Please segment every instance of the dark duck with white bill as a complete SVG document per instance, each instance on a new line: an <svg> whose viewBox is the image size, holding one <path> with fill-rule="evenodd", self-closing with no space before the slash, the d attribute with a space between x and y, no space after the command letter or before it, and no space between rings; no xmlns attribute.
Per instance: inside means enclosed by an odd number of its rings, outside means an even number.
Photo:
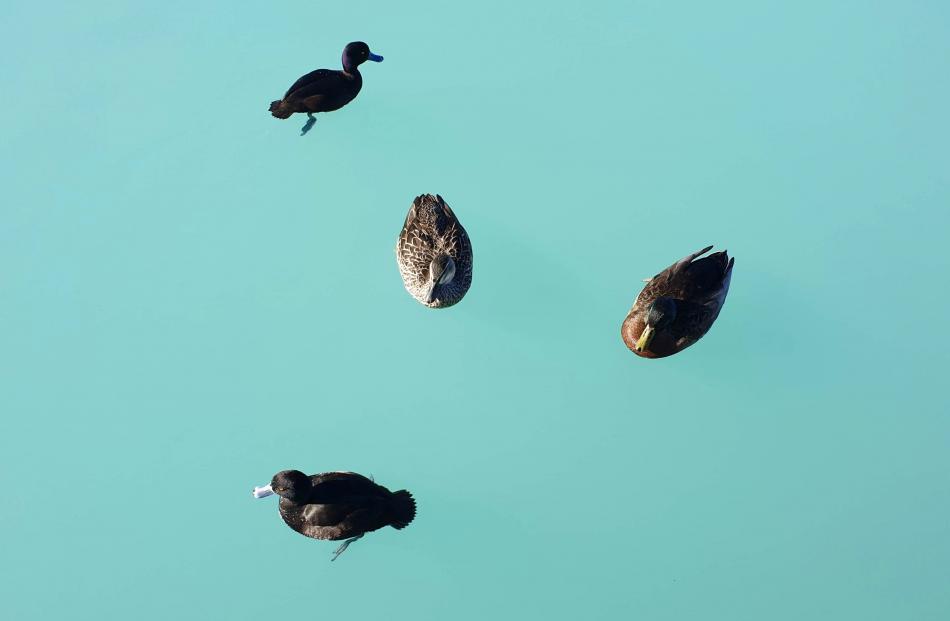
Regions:
<svg viewBox="0 0 950 621"><path fill-rule="evenodd" d="M401 530L414 519L416 512L415 501L409 491L403 490L393 492L362 475L350 472L330 472L309 476L297 470L286 470L275 474L270 485L254 488L253 497L261 498L275 494L280 495L279 512L285 523L294 530L308 537L324 540L345 540L330 560L334 560L353 542L367 533L388 526Z"/></svg>

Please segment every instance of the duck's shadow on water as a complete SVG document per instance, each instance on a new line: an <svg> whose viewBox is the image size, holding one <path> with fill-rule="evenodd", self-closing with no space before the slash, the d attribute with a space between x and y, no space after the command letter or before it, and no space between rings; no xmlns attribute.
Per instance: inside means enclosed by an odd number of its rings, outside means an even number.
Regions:
<svg viewBox="0 0 950 621"><path fill-rule="evenodd" d="M473 276L471 288L457 305L440 310L420 310L401 317L393 329L431 337L433 347L445 345L446 339L465 334L466 349L482 349L484 355L497 355L505 352L522 357L530 347L543 356L556 351L562 361L595 355L613 347L626 351L620 336L620 325L643 285L642 278L656 272L655 268L631 266L618 259L626 256L626 250L591 242L585 237L575 239L572 230L555 222L553 232L544 227L545 218L510 218L506 210L518 207L507 204L498 210L480 213L476 210L455 208L472 241L473 255ZM394 290L398 281L400 296L407 296L393 264ZM485 197L468 197L476 205Z"/></svg>
<svg viewBox="0 0 950 621"><path fill-rule="evenodd" d="M558 327L567 324L576 324L580 319L575 313L588 297L596 294L595 288L581 277L582 266L570 262L558 253L546 252L543 237L521 237L495 222L485 225L477 238L473 237L474 264L472 288L459 306L466 305L469 316L465 320L488 326L499 333L509 334L513 332L532 338L542 338Z"/></svg>

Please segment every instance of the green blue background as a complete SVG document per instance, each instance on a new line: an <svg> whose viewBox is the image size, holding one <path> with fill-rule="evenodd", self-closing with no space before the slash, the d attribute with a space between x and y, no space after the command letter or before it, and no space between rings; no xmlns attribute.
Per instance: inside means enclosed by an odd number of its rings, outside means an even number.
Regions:
<svg viewBox="0 0 950 621"><path fill-rule="evenodd" d="M593 2L582 5L486 0L475 2L158 2L10 3L0 24L0 486L0 595L5 619L378 619L921 620L950 618L950 426L947 387L950 95L947 2ZM410 528L372 533L331 564L332 543L306 540L281 524L274 499L253 501L249 489L291 466L311 472L350 469L415 493L420 513ZM708 243L737 256L732 290L718 322L702 342L673 359L641 361L623 347L618 327L646 277ZM392 250L411 198L424 191L443 194L472 235L475 283L462 304L445 311L426 310L403 291ZM266 109L296 77L316 67L337 67L344 43L362 38L387 60L364 68L365 87L356 101L299 138L303 118L273 120Z"/></svg>

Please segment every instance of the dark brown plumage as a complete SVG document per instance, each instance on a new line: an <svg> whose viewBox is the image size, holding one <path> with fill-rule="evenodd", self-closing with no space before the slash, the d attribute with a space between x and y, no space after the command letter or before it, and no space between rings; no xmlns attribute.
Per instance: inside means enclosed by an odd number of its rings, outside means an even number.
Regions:
<svg viewBox="0 0 950 621"><path fill-rule="evenodd" d="M729 289L734 259L730 259L725 251L715 253L703 258L697 258L711 250L711 245L680 260L650 279L639 295L623 323L621 330L623 341L638 357L659 358L669 356L683 350L702 338L714 323L723 305Z"/></svg>
<svg viewBox="0 0 950 621"><path fill-rule="evenodd" d="M269 488L280 496L279 511L284 522L294 530L308 537L324 540L349 539L337 552L338 556L349 543L365 534L387 526L401 530L415 518L416 508L412 495L406 489L392 492L368 478L353 472L331 472L307 476L296 469L276 473Z"/></svg>
<svg viewBox="0 0 950 621"><path fill-rule="evenodd" d="M275 118L285 119L298 112L308 114L309 119L302 130L302 135L308 132L315 122L312 113L335 111L343 107L357 96L361 89L363 81L357 66L368 60L381 62L383 57L371 53L369 48L364 42L352 42L344 49L342 61L344 70L317 69L299 78L288 90L283 99L272 102L269 109Z"/></svg>

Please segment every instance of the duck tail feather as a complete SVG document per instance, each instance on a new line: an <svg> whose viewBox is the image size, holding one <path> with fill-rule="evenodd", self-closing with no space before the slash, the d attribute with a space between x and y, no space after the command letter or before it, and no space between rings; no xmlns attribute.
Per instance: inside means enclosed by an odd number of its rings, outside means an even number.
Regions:
<svg viewBox="0 0 950 621"><path fill-rule="evenodd" d="M412 522L416 514L416 503L410 492L406 490L400 490L393 493L392 498L392 505L393 519L390 525L397 529L405 528L408 524Z"/></svg>
<svg viewBox="0 0 950 621"><path fill-rule="evenodd" d="M710 251L714 246L710 245L706 247L691 255L693 259L694 259L703 255Z"/></svg>

